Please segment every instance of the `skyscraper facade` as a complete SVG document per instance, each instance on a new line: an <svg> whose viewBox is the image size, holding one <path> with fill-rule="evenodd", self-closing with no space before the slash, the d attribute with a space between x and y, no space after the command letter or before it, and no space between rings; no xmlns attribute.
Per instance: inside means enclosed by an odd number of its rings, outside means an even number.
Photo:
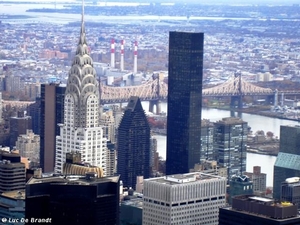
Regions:
<svg viewBox="0 0 300 225"><path fill-rule="evenodd" d="M42 84L41 87L40 111L41 109L40 126L40 164L43 172L54 172L55 160L56 138L59 134L60 130L58 124L63 123L64 118L64 113L63 109L64 105L64 98L66 87L54 83L49 84Z"/></svg>
<svg viewBox="0 0 300 225"><path fill-rule="evenodd" d="M40 218L41 223L57 224L76 225L88 224L99 225L119 225L119 190L120 192L119 176L98 178L92 171L84 176L74 176L69 177L57 176L41 178L31 178L26 185L26 200L25 217L29 219L28 224L35 224L31 218ZM42 221L47 219L47 221Z"/></svg>
<svg viewBox="0 0 300 225"><path fill-rule="evenodd" d="M64 101L64 124L59 124L60 130L60 136L56 137L55 171L61 173L63 168L63 164L66 160L66 152L76 151L80 152L83 161L91 164L91 165L103 168L105 175L106 167L106 153L107 149L106 144L106 138L103 137L103 130L99 123L99 104L100 99L99 94L99 85L96 78L96 72L93 66L93 61L89 54L89 50L86 39L85 29L83 15L82 13L82 19L80 36L79 41L69 74Z"/></svg>
<svg viewBox="0 0 300 225"><path fill-rule="evenodd" d="M17 116L13 117L10 118L10 148L12 148L16 145L16 141L17 141L19 135L24 134L26 134L26 130L28 129L32 129L32 120L31 116L27 116L25 112L23 111L19 111L17 114Z"/></svg>
<svg viewBox="0 0 300 225"><path fill-rule="evenodd" d="M300 159L300 126L296 125L297 126L280 126L280 142L279 151L274 167L273 191L273 198L280 199L281 187L281 183L285 181L287 178L294 177L300 177L300 163L299 165Z"/></svg>
<svg viewBox="0 0 300 225"><path fill-rule="evenodd" d="M194 165L200 161L201 141L201 119L202 97L203 58L204 33L169 32L169 64L168 68L169 72L168 81L168 106L167 129L167 149L166 170L166 174L171 174L188 173L190 169L194 168Z"/></svg>
<svg viewBox="0 0 300 225"><path fill-rule="evenodd" d="M133 96L130 99L118 129L117 148L118 156L117 169L117 173L120 174L120 178L122 181L124 187L130 187L134 188L136 185L136 176L144 176L144 178L149 178L150 174L150 127L146 116L141 103L140 98Z"/></svg>
<svg viewBox="0 0 300 225"><path fill-rule="evenodd" d="M33 131L29 129L27 129L26 134L20 135L16 143L16 149L19 150L19 154L23 157L27 158L32 162L39 164L40 160L39 161L40 147L40 136L33 133Z"/></svg>
<svg viewBox="0 0 300 225"><path fill-rule="evenodd" d="M228 180L235 175L241 176L246 170L246 156L247 150L246 152L248 128L248 123L239 118L231 117L227 118L223 118L222 120L215 122L214 127L215 125L214 134L214 149L217 153L217 160L220 166L228 168Z"/></svg>
<svg viewBox="0 0 300 225"><path fill-rule="evenodd" d="M144 180L143 205L143 225L180 224L188 225L205 224L218 225L219 208L226 205L225 199L226 193L226 178L214 175L210 175L205 173L196 172L196 173L181 174L152 178Z"/></svg>
<svg viewBox="0 0 300 225"><path fill-rule="evenodd" d="M8 151L0 151L0 194L4 192L18 190L24 189L25 187L26 175L26 171L25 164L21 162L21 158L19 154L7 152Z"/></svg>
<svg viewBox="0 0 300 225"><path fill-rule="evenodd" d="M300 208L300 181L299 177L294 177L292 178L287 178L283 183L282 181L281 187L280 200L283 201L290 202L296 205L299 210Z"/></svg>
<svg viewBox="0 0 300 225"><path fill-rule="evenodd" d="M214 127L213 123L208 120L204 119L201 122L201 148L200 161L205 160L215 160L216 157L215 157L213 149L214 149L213 142L214 131Z"/></svg>
<svg viewBox="0 0 300 225"><path fill-rule="evenodd" d="M260 193L265 193L266 191L266 181L267 175L265 173L261 173L261 167L259 166L254 166L253 168L253 172L245 172L244 175L248 176L253 183L253 191L259 194Z"/></svg>

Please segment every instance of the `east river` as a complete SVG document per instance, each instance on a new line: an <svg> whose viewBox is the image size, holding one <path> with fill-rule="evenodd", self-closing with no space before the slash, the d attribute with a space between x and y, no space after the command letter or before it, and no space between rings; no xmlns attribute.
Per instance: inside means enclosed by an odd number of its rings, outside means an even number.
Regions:
<svg viewBox="0 0 300 225"><path fill-rule="evenodd" d="M235 116L238 116L247 122L253 132L260 130L262 130L266 132L270 131L274 133L274 135L279 137L280 133L280 125L300 125L297 121L285 120L276 118L272 118L263 116L244 113L239 114L235 113ZM260 154L247 153L247 171L252 172L254 166L261 166L262 172L267 174L267 186L273 186L273 167L276 160L275 156L262 155ZM202 119L208 119L213 122L220 120L223 118L232 116L230 111L215 109L202 109ZM157 139L158 145L158 151L160 156L165 159L166 157L166 136L158 135L154 135ZM167 112L167 104L162 102L161 109L162 111ZM148 106L148 102L143 102L143 107L147 112Z"/></svg>

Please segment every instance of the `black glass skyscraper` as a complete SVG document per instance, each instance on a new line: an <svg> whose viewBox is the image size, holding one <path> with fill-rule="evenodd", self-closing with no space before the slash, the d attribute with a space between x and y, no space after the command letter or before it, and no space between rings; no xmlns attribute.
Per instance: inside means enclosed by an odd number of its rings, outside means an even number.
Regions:
<svg viewBox="0 0 300 225"><path fill-rule="evenodd" d="M140 99L137 97L131 97L125 111L118 129L117 146L118 155L117 170L124 187L131 187L135 189L136 181L136 176L144 176L144 178L149 178L150 174L150 129L148 121L144 111L142 107Z"/></svg>
<svg viewBox="0 0 300 225"><path fill-rule="evenodd" d="M167 130L167 150L166 175L182 173L188 173L191 168L194 168L194 164L200 162L201 138L201 124L202 92L203 62L203 55L204 33L169 32L169 59L168 94L168 107Z"/></svg>
<svg viewBox="0 0 300 225"><path fill-rule="evenodd" d="M28 224L33 224L40 223L45 224L84 225L82 224L97 225L119 225L119 205L120 189L119 176L107 177L98 178L94 172L87 172L85 176L60 176L44 177L40 178L36 177L31 178L26 185L26 202L25 216L28 220ZM38 218L40 222L36 222Z"/></svg>

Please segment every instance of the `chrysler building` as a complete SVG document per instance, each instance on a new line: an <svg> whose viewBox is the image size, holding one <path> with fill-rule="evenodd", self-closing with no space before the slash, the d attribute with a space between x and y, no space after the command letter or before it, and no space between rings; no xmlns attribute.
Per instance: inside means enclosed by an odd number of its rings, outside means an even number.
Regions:
<svg viewBox="0 0 300 225"><path fill-rule="evenodd" d="M86 38L84 22L84 6L82 3L82 16L80 37L76 52L69 72L64 102L64 124L59 124L60 128L60 136L56 136L55 172L61 173L63 169L63 165L66 160L66 153L68 152L75 151L80 152L82 161L88 163L93 166L97 166L101 167L106 175L106 153L107 149L106 140L103 136L103 130L99 123L99 103L100 99L99 95L99 85L96 78L96 72L93 66L93 61L89 54Z"/></svg>

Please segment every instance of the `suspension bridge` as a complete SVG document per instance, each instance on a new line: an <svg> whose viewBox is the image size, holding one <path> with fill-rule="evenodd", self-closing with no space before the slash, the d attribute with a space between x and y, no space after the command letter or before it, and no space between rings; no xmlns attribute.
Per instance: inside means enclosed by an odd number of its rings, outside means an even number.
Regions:
<svg viewBox="0 0 300 225"><path fill-rule="evenodd" d="M127 102L130 96L138 96L143 101L149 101L149 111L153 112L154 105L157 107L157 112L161 111L160 110L159 102L162 101L167 100L168 86L161 78L157 77L150 80L143 84L138 86L118 87L106 86L103 84L100 85L100 92L101 104L107 104L120 103ZM274 92L272 89L259 87L251 83L247 82L239 75L235 75L228 80L222 84L210 88L206 88L202 90L202 95L208 97L222 97L227 96L231 97L231 105L235 105L237 101L239 106L242 104L242 97L247 95L252 96L273 96Z"/></svg>

